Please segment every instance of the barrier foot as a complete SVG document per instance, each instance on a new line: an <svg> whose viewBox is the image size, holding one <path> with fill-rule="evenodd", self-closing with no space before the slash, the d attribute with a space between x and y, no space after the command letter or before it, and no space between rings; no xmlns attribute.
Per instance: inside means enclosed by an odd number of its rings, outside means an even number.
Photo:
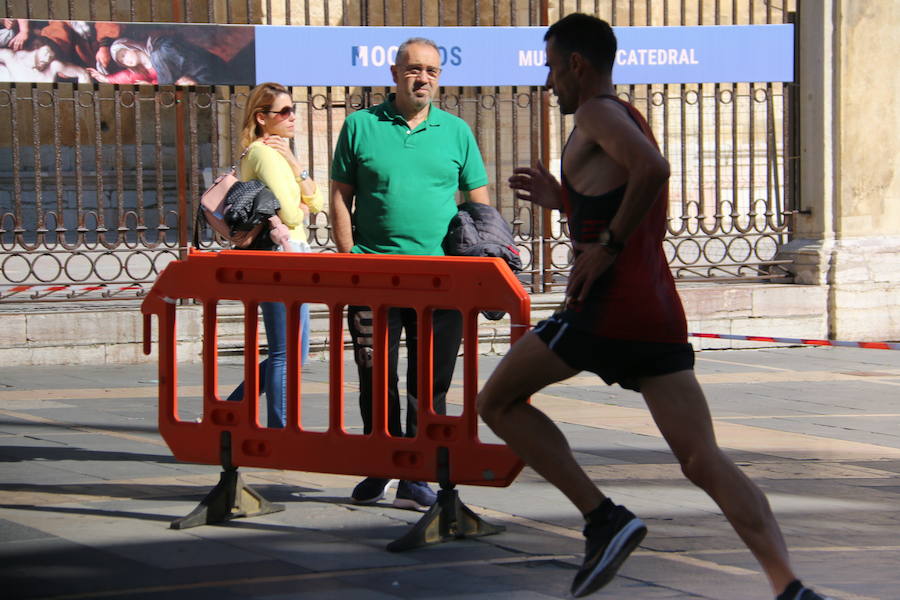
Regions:
<svg viewBox="0 0 900 600"><path fill-rule="evenodd" d="M387 545L387 551L399 552L427 545L446 542L454 539L479 537L496 534L505 530L504 526L487 523L460 501L457 490L442 488L437 493L437 500L419 522L403 536Z"/></svg>
<svg viewBox="0 0 900 600"><path fill-rule="evenodd" d="M224 469L217 484L191 513L170 523L170 529L184 529L207 524L219 523L229 520L242 517L250 517L279 512L285 509L284 505L270 502L264 498L255 490L244 483L236 467Z"/></svg>

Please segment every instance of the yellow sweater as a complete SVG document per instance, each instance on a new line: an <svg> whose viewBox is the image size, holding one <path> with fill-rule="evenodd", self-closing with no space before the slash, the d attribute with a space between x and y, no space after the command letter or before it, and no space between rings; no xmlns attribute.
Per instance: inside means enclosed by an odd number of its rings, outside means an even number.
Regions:
<svg viewBox="0 0 900 600"><path fill-rule="evenodd" d="M252 142L240 166L240 180L245 181L256 179L262 181L275 195L281 205L277 215L290 231L290 236L293 241L307 242L307 233L304 223L304 216L300 206L301 201L309 207L311 213L317 213L323 208L324 198L317 184L313 197L301 196L301 191L289 163L279 152L260 141Z"/></svg>

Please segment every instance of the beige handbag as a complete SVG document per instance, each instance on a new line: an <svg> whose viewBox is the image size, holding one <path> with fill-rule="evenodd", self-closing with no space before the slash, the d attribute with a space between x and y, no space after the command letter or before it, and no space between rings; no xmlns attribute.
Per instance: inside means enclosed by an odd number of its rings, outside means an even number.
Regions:
<svg viewBox="0 0 900 600"><path fill-rule="evenodd" d="M201 215L215 232L223 238L229 241L233 247L242 248L249 246L253 241L264 229L264 224L259 225L248 231L238 231L232 232L230 226L224 221L225 200L232 188L237 184L241 183L236 174L237 166L249 150L249 146L239 158L237 162L225 173L219 176L202 195L195 225L194 236L194 246L199 248L199 235Z"/></svg>

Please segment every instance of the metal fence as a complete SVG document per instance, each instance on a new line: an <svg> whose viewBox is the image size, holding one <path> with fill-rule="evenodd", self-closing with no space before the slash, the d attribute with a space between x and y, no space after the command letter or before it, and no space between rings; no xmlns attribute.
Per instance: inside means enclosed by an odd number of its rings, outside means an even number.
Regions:
<svg viewBox="0 0 900 600"><path fill-rule="evenodd" d="M198 198L212 175L226 169L237 155L238 123L249 88L55 84L0 84L0 302L139 297L165 265L186 251ZM619 86L619 95L633 102L648 118L672 167L670 217L666 248L674 275L684 281L786 280L785 262L776 260L777 249L786 241L793 202L790 156L789 84L765 83ZM498 1L329 0L232 2L61 2L33 3L7 0L4 15L13 18L252 23L304 25L544 25L572 11L592 12L616 25L692 25L786 23L796 3L755 0L613 0L543 2L530 0ZM533 292L551 291L564 284L571 253L564 216L517 201L504 184L513 167L538 160L555 165L573 122L553 108L553 99L536 87L443 88L439 105L470 123L487 162L492 200L513 225L525 268L522 282ZM346 114L384 99L386 88L296 87L292 91L299 119L295 149L319 184L327 185L332 149ZM319 213L310 224L312 246L322 251L333 250L327 213ZM216 246L207 234L204 244Z"/></svg>

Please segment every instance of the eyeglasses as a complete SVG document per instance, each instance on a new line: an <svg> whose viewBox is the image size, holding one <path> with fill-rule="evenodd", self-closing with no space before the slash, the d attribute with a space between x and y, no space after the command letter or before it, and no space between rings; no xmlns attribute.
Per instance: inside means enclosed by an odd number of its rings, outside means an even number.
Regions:
<svg viewBox="0 0 900 600"><path fill-rule="evenodd" d="M408 64L403 69L404 76L414 77L418 77L424 72L428 79L437 79L441 73L441 69L437 67L418 64Z"/></svg>
<svg viewBox="0 0 900 600"><path fill-rule="evenodd" d="M278 111L274 111L268 110L263 112L271 114L275 114L280 116L286 118L290 115L295 114L295 108L292 106L286 106Z"/></svg>

